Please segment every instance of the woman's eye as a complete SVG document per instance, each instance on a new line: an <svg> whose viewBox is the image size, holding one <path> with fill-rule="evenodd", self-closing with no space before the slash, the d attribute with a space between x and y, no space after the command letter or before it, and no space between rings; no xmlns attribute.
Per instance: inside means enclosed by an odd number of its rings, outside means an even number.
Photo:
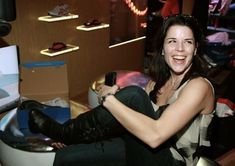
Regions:
<svg viewBox="0 0 235 166"><path fill-rule="evenodd" d="M193 44L193 41L189 40L187 40L186 43L191 44Z"/></svg>
<svg viewBox="0 0 235 166"><path fill-rule="evenodd" d="M168 43L176 43L176 40L169 40Z"/></svg>

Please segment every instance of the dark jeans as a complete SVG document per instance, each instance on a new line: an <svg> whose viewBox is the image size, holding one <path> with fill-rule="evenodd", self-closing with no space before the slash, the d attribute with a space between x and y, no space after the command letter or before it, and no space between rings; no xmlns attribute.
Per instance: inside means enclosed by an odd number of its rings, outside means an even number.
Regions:
<svg viewBox="0 0 235 166"><path fill-rule="evenodd" d="M127 132L123 132L125 133L119 136L122 136L125 143L125 149L126 159L127 165L132 166L156 166L154 165L163 166L177 166L183 164L175 161L170 152L168 144L164 144L157 148L153 149L148 146L131 134ZM113 156L111 157L105 153L102 155L97 155L98 153L102 153L102 149L100 149L100 152L96 152L94 147L97 143L93 144L83 145L77 145L64 151L60 151L56 154L55 163L63 162L71 159L78 166L80 166L80 163L84 164L84 160L85 161L89 162L89 165L97 165L99 164L104 165L110 161L109 157L111 158L115 158L118 156ZM149 97L145 91L141 88L136 86L130 86L121 90L115 94L115 97L124 104L138 112L142 113L154 119L156 118L155 112L153 108ZM112 121L115 122L115 118L102 106L98 106L93 110L101 113L100 117L104 118L99 121L104 123L108 121ZM119 160L124 158L114 152L118 149L123 152L123 146L118 146L118 148L113 151L112 148L116 146L118 142L113 142L104 147L104 151L111 153L109 154L118 155ZM86 148L87 152L91 151L95 151L93 157L92 154L88 155L83 155L83 152L79 152ZM103 164L99 163L96 163L97 159L99 161L103 160ZM113 128L114 131L119 129ZM123 163L121 160L118 162ZM117 126L116 124L111 126ZM111 164L115 164L115 160L114 162ZM94 160L90 159L93 158L94 156ZM58 164L54 166L59 166Z"/></svg>
<svg viewBox="0 0 235 166"><path fill-rule="evenodd" d="M54 162L54 166L124 166L126 165L125 154L125 146L123 140L120 138L116 138L105 141L88 144L84 144L72 145L62 149L56 152L56 154Z"/></svg>

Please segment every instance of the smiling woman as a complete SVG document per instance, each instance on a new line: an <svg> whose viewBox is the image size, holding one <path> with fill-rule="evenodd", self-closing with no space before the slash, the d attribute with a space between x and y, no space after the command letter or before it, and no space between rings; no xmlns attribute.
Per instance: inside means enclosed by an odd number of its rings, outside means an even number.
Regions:
<svg viewBox="0 0 235 166"><path fill-rule="evenodd" d="M144 89L138 86L133 85L121 88L117 85L110 86L102 85L98 88L98 96L102 99L99 105L73 119L70 119L61 125L46 115L35 107L29 107L29 126L31 131L39 132L53 139L57 142L61 142L65 144L81 144L94 143L116 137L122 138L125 143L125 157L127 165L132 166L153 166L158 165L171 166L196 165L199 157L196 154L198 146L209 146L210 144L207 138L207 128L213 116L214 104L214 92L213 87L210 82L204 75L205 71L200 60L203 37L202 32L195 19L188 15L174 15L165 19L158 35L156 54L152 63L149 81ZM84 157L80 150L81 145L77 145L75 151L69 147L63 150L62 156L58 151L55 160L55 166L68 164L64 161L72 160L72 165L79 165L84 162ZM109 160L104 155L98 156L94 156L95 161L86 156L85 161L95 162L102 158L102 162L96 163L94 165L110 165ZM104 147L104 151L109 150L110 145ZM94 151L93 145L87 147Z"/></svg>

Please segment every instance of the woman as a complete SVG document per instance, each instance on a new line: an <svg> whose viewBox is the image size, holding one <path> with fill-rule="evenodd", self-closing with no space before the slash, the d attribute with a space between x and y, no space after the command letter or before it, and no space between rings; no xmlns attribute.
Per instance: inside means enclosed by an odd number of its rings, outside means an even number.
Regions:
<svg viewBox="0 0 235 166"><path fill-rule="evenodd" d="M200 57L202 53L201 47L203 40L202 32L197 22L193 17L186 15L175 15L169 17L164 20L162 28L158 35L156 47L156 54L151 71L152 80L148 84L145 91L137 86L130 86L119 90L115 84L113 87L102 86L100 91L101 105L85 113L80 115L75 119L70 120L61 125L57 123L36 109L31 109L29 113L30 118L29 124L32 131L40 132L58 141L68 144L88 143L119 136L122 136L125 143L127 165L135 166L154 165L167 165L171 166L178 165L194 165L197 160L194 155L198 146L203 145L210 145L206 138L206 132L207 126L211 119L214 106L214 94L212 85L203 75L204 71Z"/></svg>

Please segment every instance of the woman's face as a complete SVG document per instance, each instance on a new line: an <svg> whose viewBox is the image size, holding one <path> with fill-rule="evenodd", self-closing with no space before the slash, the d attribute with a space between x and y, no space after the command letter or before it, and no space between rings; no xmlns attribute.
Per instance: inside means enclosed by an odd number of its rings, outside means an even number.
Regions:
<svg viewBox="0 0 235 166"><path fill-rule="evenodd" d="M170 68L172 73L179 75L187 72L191 66L193 57L196 53L196 46L195 41L192 30L189 27L180 25L173 25L168 29L164 42L163 49L162 53L164 57L166 62Z"/></svg>

